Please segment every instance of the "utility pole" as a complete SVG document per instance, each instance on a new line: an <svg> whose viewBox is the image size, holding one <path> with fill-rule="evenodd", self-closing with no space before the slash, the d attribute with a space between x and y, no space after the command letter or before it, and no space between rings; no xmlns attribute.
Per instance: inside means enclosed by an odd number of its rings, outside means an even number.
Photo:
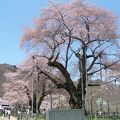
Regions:
<svg viewBox="0 0 120 120"><path fill-rule="evenodd" d="M93 107L92 96L92 86L89 88L91 88L90 93L91 91L90 97L90 101L91 109L91 113L93 116L93 109L92 105ZM90 85L91 83L91 78L90 80Z"/></svg>
<svg viewBox="0 0 120 120"><path fill-rule="evenodd" d="M81 98L82 102L82 107L84 110L85 113L85 96L86 88L87 84L86 86L87 80L87 76L86 63L87 59L86 58L86 46L84 46L86 45L82 46L82 53L80 53L80 51L75 54L79 61L78 64L79 64L79 68L81 81L81 85L82 99Z"/></svg>
<svg viewBox="0 0 120 120"><path fill-rule="evenodd" d="M100 54L100 74L101 86L101 103L100 108L102 113L103 111L103 99L102 86L102 67L101 62L102 64L101 56Z"/></svg>
<svg viewBox="0 0 120 120"><path fill-rule="evenodd" d="M50 98L50 103L51 111L53 107L52 106L52 93L51 91Z"/></svg>
<svg viewBox="0 0 120 120"><path fill-rule="evenodd" d="M53 100L52 91L53 87L52 83L50 84L49 85L49 86L51 90L49 96L50 94L50 108L52 111L53 105L52 107L53 102L52 104Z"/></svg>
<svg viewBox="0 0 120 120"><path fill-rule="evenodd" d="M34 92L33 87L33 77L32 80L32 116L33 114L33 93L34 95L33 90Z"/></svg>
<svg viewBox="0 0 120 120"><path fill-rule="evenodd" d="M116 111L116 115L118 115L118 111L117 102L117 85L116 84L117 80L114 81L115 85L115 105Z"/></svg>
<svg viewBox="0 0 120 120"><path fill-rule="evenodd" d="M59 109L61 109L61 103L60 96L60 92L59 94Z"/></svg>
<svg viewBox="0 0 120 120"><path fill-rule="evenodd" d="M34 90L33 87L34 89L34 77L32 75L32 106L30 107L32 107L31 111L32 109L32 117L33 115L33 96L34 92L33 94ZM32 68L34 72L34 57L32 57L32 62L33 64Z"/></svg>
<svg viewBox="0 0 120 120"><path fill-rule="evenodd" d="M36 75L36 67L35 58L36 57L32 56L33 68L32 66L33 71L32 84L32 116L35 112L37 110L33 108L36 107L36 98L37 100L36 95L36 88L35 84L36 80L35 81Z"/></svg>

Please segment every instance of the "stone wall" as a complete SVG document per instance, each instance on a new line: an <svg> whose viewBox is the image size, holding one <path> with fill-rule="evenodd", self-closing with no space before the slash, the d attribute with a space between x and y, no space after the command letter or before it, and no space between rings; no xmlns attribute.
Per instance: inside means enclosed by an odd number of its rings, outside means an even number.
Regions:
<svg viewBox="0 0 120 120"><path fill-rule="evenodd" d="M46 112L46 120L84 120L84 110L82 109L73 109L71 110L50 110Z"/></svg>

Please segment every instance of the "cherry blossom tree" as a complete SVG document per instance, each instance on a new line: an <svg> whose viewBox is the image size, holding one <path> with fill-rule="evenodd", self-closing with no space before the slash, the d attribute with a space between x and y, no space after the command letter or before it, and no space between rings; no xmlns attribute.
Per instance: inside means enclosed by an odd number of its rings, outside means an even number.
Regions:
<svg viewBox="0 0 120 120"><path fill-rule="evenodd" d="M3 85L3 89L5 93L2 99L5 100L7 100L9 103L10 104L14 105L15 104L18 102L19 104L24 105L28 103L28 99L27 96L23 91L23 87L26 86L27 86L27 82L20 79L19 80L18 73L16 72L8 72L3 75L6 77L6 81Z"/></svg>
<svg viewBox="0 0 120 120"><path fill-rule="evenodd" d="M58 88L62 88L66 90L70 96L69 105L70 103L71 108L81 108L84 104L85 92L87 77L95 74L101 70L108 68L119 61L118 51L119 47L118 40L119 36L117 32L117 28L116 17L110 12L104 9L95 6L81 0L76 0L71 2L62 4L51 3L50 5L41 11L41 15L34 21L36 27L32 28L25 27L24 32L21 41L21 46L25 48L31 52L34 52L34 57L36 58L41 57L52 70L45 69L41 68L41 65L39 64L36 65L41 73L48 77ZM72 72L75 70L71 68L77 63L78 68L78 72L73 77ZM55 71L59 71L64 78L64 82L61 77L57 76ZM73 83L74 78L79 79L77 86Z"/></svg>
<svg viewBox="0 0 120 120"><path fill-rule="evenodd" d="M42 62L39 58L39 60L34 59L34 57L29 57L24 61L23 62L23 63L19 65L20 70L21 68L21 73L24 73L24 77L26 77L26 79L28 82L28 86L26 86L24 87L24 91L27 95L29 100L29 106L33 107L33 112L36 113L37 111L40 112L40 107L44 99L47 95L52 93L52 91L56 91L56 88L54 84L43 74L41 74L36 65L36 64L41 63L44 67L45 69L45 65L43 65L45 61L42 60ZM46 67L47 69L47 66Z"/></svg>

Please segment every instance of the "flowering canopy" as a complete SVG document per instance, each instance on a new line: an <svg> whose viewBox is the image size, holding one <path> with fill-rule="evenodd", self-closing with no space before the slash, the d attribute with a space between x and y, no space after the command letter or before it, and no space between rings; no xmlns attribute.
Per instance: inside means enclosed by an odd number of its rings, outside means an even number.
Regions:
<svg viewBox="0 0 120 120"><path fill-rule="evenodd" d="M21 40L21 46L26 47L34 51L36 48L39 56L43 57L48 60L47 64L52 67L58 69L62 74L67 81L61 85L61 83L58 83L56 79L48 73L43 72L59 87L64 88L69 93L71 97L71 101L75 105L80 103L80 98L79 98L81 87L81 78L85 78L84 79L84 86L86 83L87 77L83 74L87 74L87 76L92 75L98 72L102 69L107 68L112 65L119 61L118 50L119 46L117 42L119 37L116 30L117 30L116 17L111 13L104 9L91 5L87 3L82 0L76 0L71 2L63 4L57 4L51 3L51 5L41 11L41 16L34 20L35 26L34 28L25 28L24 33ZM79 82L77 88L72 81L71 75L71 71L74 72L71 66L77 64L79 67ZM81 77L80 74L82 70L83 76ZM97 66L101 64L101 68ZM82 63L82 66L79 65ZM107 61L109 58L109 62ZM75 74L74 77L75 79Z"/></svg>

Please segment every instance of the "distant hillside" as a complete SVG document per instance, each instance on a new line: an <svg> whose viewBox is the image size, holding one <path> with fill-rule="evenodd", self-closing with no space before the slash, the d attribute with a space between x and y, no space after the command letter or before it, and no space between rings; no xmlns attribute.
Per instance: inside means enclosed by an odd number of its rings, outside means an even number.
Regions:
<svg viewBox="0 0 120 120"><path fill-rule="evenodd" d="M0 64L0 97L2 97L3 96L2 85L5 81L4 73L9 71L14 72L16 72L17 68L15 65L4 64Z"/></svg>

